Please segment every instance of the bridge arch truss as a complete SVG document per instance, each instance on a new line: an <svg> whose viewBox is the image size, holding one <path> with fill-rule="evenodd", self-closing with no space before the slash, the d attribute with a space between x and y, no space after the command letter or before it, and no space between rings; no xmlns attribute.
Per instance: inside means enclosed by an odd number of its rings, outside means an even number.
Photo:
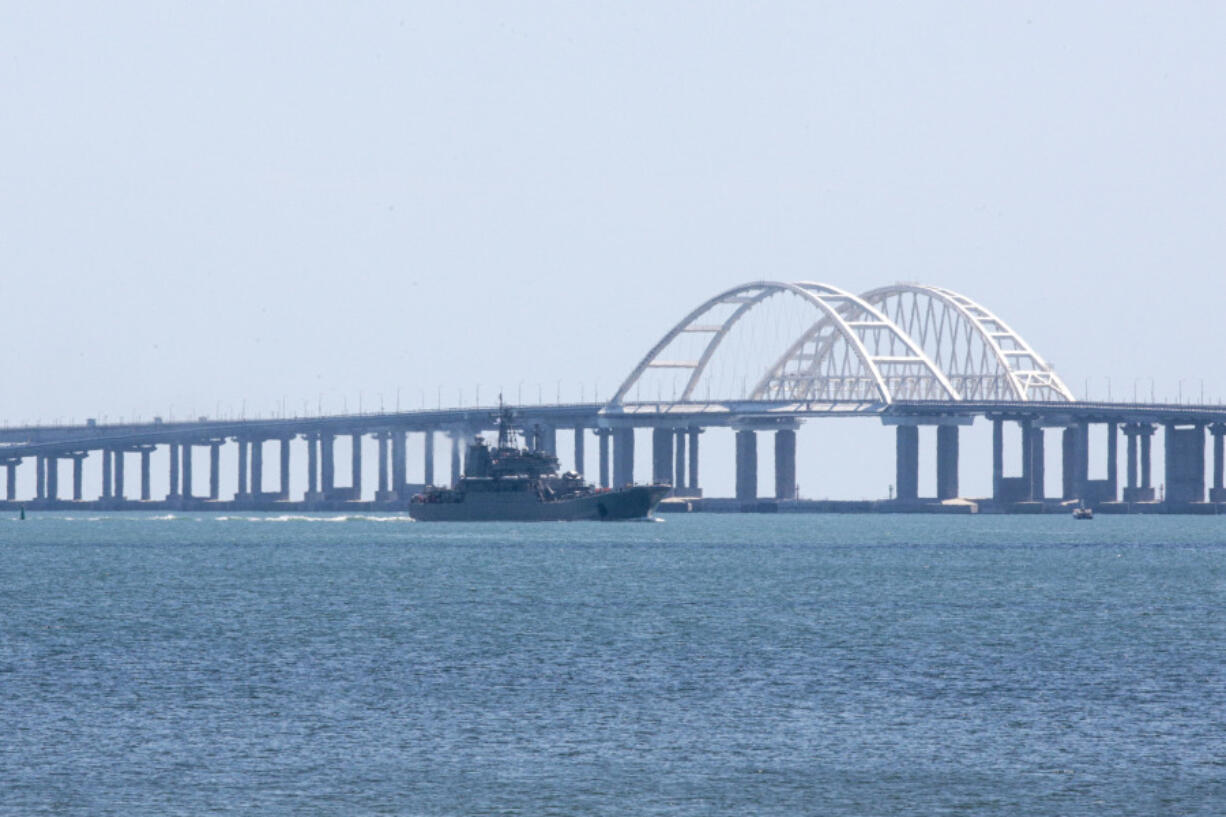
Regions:
<svg viewBox="0 0 1226 817"><path fill-rule="evenodd" d="M946 288L916 284L894 284L863 293L861 297L885 314L920 346L944 373L962 398L968 400L1073 401L1073 394L1042 357L1016 332L994 313L967 297Z"/></svg>
<svg viewBox="0 0 1226 817"><path fill-rule="evenodd" d="M776 299L795 298L811 311L808 325L761 378L755 373L755 386L738 395L720 395L742 399L785 401L877 401L889 403L897 399L959 399L959 393L922 347L878 308L850 292L823 283L759 281L728 289L699 305L668 332L634 368L609 403L620 406L647 373L661 368L689 371L680 394L674 396L674 402L694 402L698 384L734 330L748 315ZM697 353L673 358L668 354L680 338L698 336Z"/></svg>

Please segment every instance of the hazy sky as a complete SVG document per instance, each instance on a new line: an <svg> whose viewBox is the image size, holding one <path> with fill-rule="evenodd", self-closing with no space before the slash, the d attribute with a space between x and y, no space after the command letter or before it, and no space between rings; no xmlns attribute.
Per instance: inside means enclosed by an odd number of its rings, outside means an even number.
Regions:
<svg viewBox="0 0 1226 817"><path fill-rule="evenodd" d="M1135 380L1163 395L1226 397L1222 333L1226 211L1226 7L1219 3L407 3L0 3L0 271L5 375L0 420L238 413L354 408L431 403L471 402L478 383L486 403L499 387L528 395L608 396L645 351L693 305L723 288L752 279L819 280L857 291L901 279L937 283L966 293L1000 313L1051 361L1075 392L1130 397ZM852 495L882 493L893 471L891 457L837 484ZM820 423L801 439L845 457L854 447ZM892 455L892 439L876 425L855 425L866 449ZM801 488L823 480L802 462Z"/></svg>

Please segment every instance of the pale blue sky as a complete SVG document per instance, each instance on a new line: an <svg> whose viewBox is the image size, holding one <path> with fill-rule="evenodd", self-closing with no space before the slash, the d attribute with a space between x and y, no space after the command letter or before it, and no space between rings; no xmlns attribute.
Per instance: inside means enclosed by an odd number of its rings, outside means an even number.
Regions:
<svg viewBox="0 0 1226 817"><path fill-rule="evenodd" d="M654 341L698 301L737 282L763 278L821 280L855 291L902 279L935 283L967 293L1000 313L1051 361L1075 391L1130 396L1135 378L1155 377L1159 394L1226 395L1222 334L1226 146L1226 6L1216 3L352 3L0 3L0 273L5 371L0 420L202 414L271 412L284 399L292 410L386 405L432 403L515 388L573 399L610 392ZM801 446L866 463L836 480L802 457L800 483L814 495L879 495L892 479L892 437L878 426L819 427L804 430ZM719 483L732 450L714 437L703 465ZM982 485L986 467L963 465L963 484Z"/></svg>

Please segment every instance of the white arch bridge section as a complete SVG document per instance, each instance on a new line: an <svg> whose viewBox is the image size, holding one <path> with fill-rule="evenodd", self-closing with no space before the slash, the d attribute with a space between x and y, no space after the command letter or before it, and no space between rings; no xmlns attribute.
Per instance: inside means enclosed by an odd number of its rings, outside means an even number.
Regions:
<svg viewBox="0 0 1226 817"><path fill-rule="evenodd" d="M609 402L613 406L653 399L676 403L721 400L892 402L897 399L959 400L958 392L922 348L882 312L854 294L823 283L761 281L734 287L704 302L673 327L642 359ZM667 391L658 375L672 373Z"/></svg>
<svg viewBox="0 0 1226 817"><path fill-rule="evenodd" d="M683 318L647 353L617 390L608 407L732 402L845 404L927 400L1073 401L1072 393L1033 348L994 313L957 292L933 286L898 284L875 289L858 296L825 283L758 281L734 287L707 300Z"/></svg>
<svg viewBox="0 0 1226 817"><path fill-rule="evenodd" d="M1052 401L1061 402L1074 400L1073 394L1038 353L1016 332L994 313L963 295L944 288L915 284L897 284L868 291L860 297L884 313L921 346L947 376L962 398L969 400Z"/></svg>

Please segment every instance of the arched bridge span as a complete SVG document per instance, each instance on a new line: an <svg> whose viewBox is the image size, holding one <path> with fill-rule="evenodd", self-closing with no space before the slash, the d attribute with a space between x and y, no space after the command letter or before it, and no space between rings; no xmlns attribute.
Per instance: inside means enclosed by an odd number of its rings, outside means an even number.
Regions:
<svg viewBox="0 0 1226 817"><path fill-rule="evenodd" d="M874 401L955 400L1072 401L1074 396L1038 353L998 316L965 296L944 288L914 284L897 284L874 289L859 296L825 283L758 281L736 286L703 302L666 333L623 382L608 405L623 405L651 374L670 369L684 373L681 389L669 395L672 403L688 403L703 399L730 399L740 401ZM801 304L802 317L792 334L765 343L752 334L738 331L760 314L777 323L770 306L783 301ZM723 357L725 364L757 356L768 362L743 364L738 384L720 394L700 393L699 386Z"/></svg>

